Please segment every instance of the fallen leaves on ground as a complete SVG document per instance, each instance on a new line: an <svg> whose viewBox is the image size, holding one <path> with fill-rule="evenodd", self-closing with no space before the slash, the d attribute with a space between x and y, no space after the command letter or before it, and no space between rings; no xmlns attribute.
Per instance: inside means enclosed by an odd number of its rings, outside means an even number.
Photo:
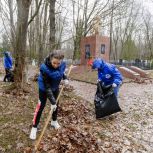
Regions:
<svg viewBox="0 0 153 153"><path fill-rule="evenodd" d="M60 101L58 120L62 128L58 130L55 130L48 125L47 129L40 144L39 149L36 153L84 153L134 153L140 152L147 153L152 153L152 141L153 143L152 134L152 114L153 116L152 107L153 103L152 102L153 97L151 92L152 88L152 84L146 84L138 85L133 83L125 84L121 87L121 94L119 97L123 111L122 113L116 114L100 120L95 119L94 107L93 103L86 101L86 97L93 99L94 94L96 89L95 86L89 86L86 84L80 85L77 81L76 83L79 87L80 93L85 92L83 94L79 94L80 97L76 96L72 87L68 86L65 88ZM28 87L29 92L24 93L17 95L12 92L6 93L3 92L3 88L7 83L0 82L0 96L1 94L0 105L0 152L19 152L29 153L33 152L35 141L34 142L29 139L34 110L36 106L38 99L37 84L33 82ZM49 102L48 101L42 116L39 127L38 136L39 136L42 130L50 108ZM84 95L83 99L81 98Z"/></svg>

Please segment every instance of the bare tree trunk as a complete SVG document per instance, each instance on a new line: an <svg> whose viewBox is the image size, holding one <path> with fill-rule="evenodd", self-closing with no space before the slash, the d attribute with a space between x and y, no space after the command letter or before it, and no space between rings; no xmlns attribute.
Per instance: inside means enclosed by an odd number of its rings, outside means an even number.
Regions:
<svg viewBox="0 0 153 153"><path fill-rule="evenodd" d="M55 24L55 6L56 0L52 0L48 1L50 2L50 35L49 39L50 47L50 51L52 51L56 48L55 37L55 31L56 33Z"/></svg>
<svg viewBox="0 0 153 153"><path fill-rule="evenodd" d="M29 40L29 56L30 56L30 60L33 58L33 55L34 55L34 28L33 28L34 27L33 22L29 25L28 40ZM33 14L33 9L31 8L31 11L30 11L30 17L32 17L32 14ZM32 6L31 6L32 7Z"/></svg>
<svg viewBox="0 0 153 153"><path fill-rule="evenodd" d="M145 35L146 41L145 39L146 43L146 47L148 51L148 58L150 61L153 57L153 52L152 54L153 50L153 44L152 46L153 42L153 39L152 28L151 24L152 26L151 21L151 14L149 14L144 18L145 30Z"/></svg>
<svg viewBox="0 0 153 153"><path fill-rule="evenodd" d="M18 10L17 23L16 38L16 42L15 59L15 73L14 77L15 81L15 86L18 88L23 88L23 72L25 68L25 64L26 50L26 44L28 21L29 9L31 2L31 0L17 0L17 6Z"/></svg>
<svg viewBox="0 0 153 153"><path fill-rule="evenodd" d="M35 19L36 19L35 22L36 38L35 42L36 40L36 55L40 54L39 53L38 50L39 52L40 37L40 22L39 13L38 13ZM38 6L38 0L35 0L35 4L37 6L35 6L37 10Z"/></svg>
<svg viewBox="0 0 153 153"><path fill-rule="evenodd" d="M90 4L91 1L88 0L85 0L83 4L83 1L81 0L76 0L78 1L71 0L73 9L73 20L74 28L73 33L75 33L73 37L74 45L74 50L73 59L79 58L80 54L80 45L81 39L83 36L86 37L88 33L89 33L92 28L92 21L100 15L98 14L102 14L104 7L103 8L104 4L101 1L97 0L92 1L92 2L94 2ZM104 6L108 5L109 0L107 0L106 5Z"/></svg>
<svg viewBox="0 0 153 153"><path fill-rule="evenodd" d="M84 27L85 31L84 33L84 37L85 37L87 33L86 32L87 32L88 24L88 20L87 16L88 10L87 12L88 6L88 0L85 0L84 14L84 21L85 19Z"/></svg>
<svg viewBox="0 0 153 153"><path fill-rule="evenodd" d="M81 9L80 6L81 4L79 3L82 3L78 0L78 2L77 2L79 5L77 8L77 17L75 21L75 14L76 16L75 11L75 2L73 1L72 0L73 10L73 23L75 28L74 29L75 35L73 37L74 47L73 60L78 59L80 55L80 46L81 38L83 35L83 28L84 24L81 18L80 17L81 12L80 14ZM87 21L87 15L86 17L87 13L87 5L86 3L84 10L85 8L84 16L84 20L86 19ZM88 0L85 1L88 2Z"/></svg>
<svg viewBox="0 0 153 153"><path fill-rule="evenodd" d="M39 28L38 43L38 66L42 63L43 59L44 45L46 35L46 31L47 27L46 26L47 22L46 24L47 16L48 2L44 3L40 14L39 17ZM40 19L44 20L43 21L43 25L42 23L41 21L40 23Z"/></svg>
<svg viewBox="0 0 153 153"><path fill-rule="evenodd" d="M41 23L40 21L41 17L39 13L40 9L40 7L42 4L42 0L36 0L31 4L30 13L30 19L28 23L29 27L30 25L29 32L29 36L28 34L29 38L28 36L29 41L30 59L34 58L35 57L39 54L40 42L41 41L40 38L41 29L40 26L41 28ZM35 17L35 21L34 19Z"/></svg>
<svg viewBox="0 0 153 153"><path fill-rule="evenodd" d="M48 4L46 1L45 5L44 14L43 19L44 17L43 25L42 38L41 43L39 49L39 57L38 64L40 65L43 60L44 56L45 46L46 39L47 29L47 14L48 8Z"/></svg>
<svg viewBox="0 0 153 153"><path fill-rule="evenodd" d="M112 10L111 8L111 14L110 27L110 49L109 56L109 60L111 60L112 48L112 41L113 27L113 22L114 8L114 0L112 2L112 7L111 5Z"/></svg>
<svg viewBox="0 0 153 153"><path fill-rule="evenodd" d="M13 11L13 0L8 0L9 9L10 21L10 26L11 38L11 42L13 53L15 49L15 28L14 24Z"/></svg>

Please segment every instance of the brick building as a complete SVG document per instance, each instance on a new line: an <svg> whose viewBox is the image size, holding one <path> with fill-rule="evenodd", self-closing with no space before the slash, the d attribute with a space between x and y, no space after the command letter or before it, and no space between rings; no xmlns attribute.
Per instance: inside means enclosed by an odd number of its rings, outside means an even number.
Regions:
<svg viewBox="0 0 153 153"><path fill-rule="evenodd" d="M94 35L82 38L80 46L81 50L81 64L87 64L87 61L89 57L94 57L92 58L100 57L107 61L109 61L110 44L110 40L109 37L105 36L101 36L97 34L98 35Z"/></svg>

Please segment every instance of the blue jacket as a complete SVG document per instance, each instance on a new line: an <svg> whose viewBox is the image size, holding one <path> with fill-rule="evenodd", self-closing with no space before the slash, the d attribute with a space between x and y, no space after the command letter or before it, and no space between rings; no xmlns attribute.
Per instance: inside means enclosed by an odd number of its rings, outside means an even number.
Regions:
<svg viewBox="0 0 153 153"><path fill-rule="evenodd" d="M44 75L46 76L47 82L48 82L51 89L53 91L57 90L59 87L59 85L61 81L64 77L64 74L66 66L65 62L62 62L58 68L56 69L55 69L49 64L47 64L46 62L44 63L40 66L40 73L38 79L38 81L39 89L43 91L46 91L46 86L44 82Z"/></svg>
<svg viewBox="0 0 153 153"><path fill-rule="evenodd" d="M98 79L102 81L104 84L104 85L108 86L106 85L110 85L114 83L117 85L120 85L122 82L123 78L121 74L118 69L117 69L115 65L104 62L102 59L98 58L99 59L95 59L92 66L93 69L98 69Z"/></svg>
<svg viewBox="0 0 153 153"><path fill-rule="evenodd" d="M13 65L13 61L11 55L10 57L9 52L5 52L4 55L4 68L7 69L11 69Z"/></svg>

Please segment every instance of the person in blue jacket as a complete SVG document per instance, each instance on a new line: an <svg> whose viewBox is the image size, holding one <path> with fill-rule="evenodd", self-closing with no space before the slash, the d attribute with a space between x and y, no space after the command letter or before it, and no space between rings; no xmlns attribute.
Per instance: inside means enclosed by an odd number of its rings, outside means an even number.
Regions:
<svg viewBox="0 0 153 153"><path fill-rule="evenodd" d="M112 85L113 89L114 87L114 92L117 97L118 95L119 88L122 83L123 78L121 73L120 72L116 67L114 64L111 64L106 62L102 59L100 58L98 58L94 60L92 65L92 69L97 69L98 71L98 80L102 82L104 86Z"/></svg>
<svg viewBox="0 0 153 153"><path fill-rule="evenodd" d="M4 57L3 62L6 74L3 81L6 82L6 80L8 80L8 82L11 74L11 71L13 67L13 63L12 56L11 58L10 52L6 51L5 53L4 51Z"/></svg>
<svg viewBox="0 0 153 153"><path fill-rule="evenodd" d="M66 65L65 62L63 62L64 55L59 52L61 51L53 51L53 52L49 54L49 55L45 60L45 61L40 67L40 73L38 77L39 95L39 99L34 115L33 122L33 126L31 130L30 137L30 139L36 140L37 127L39 123L41 115L46 103L47 98L48 98L51 104L51 108L53 111L51 125L52 126L56 129L60 128L60 126L58 122L57 121L58 106L56 104L56 100L58 96L59 92L59 85L62 79L64 80L65 84L68 84L68 80L65 74Z"/></svg>

